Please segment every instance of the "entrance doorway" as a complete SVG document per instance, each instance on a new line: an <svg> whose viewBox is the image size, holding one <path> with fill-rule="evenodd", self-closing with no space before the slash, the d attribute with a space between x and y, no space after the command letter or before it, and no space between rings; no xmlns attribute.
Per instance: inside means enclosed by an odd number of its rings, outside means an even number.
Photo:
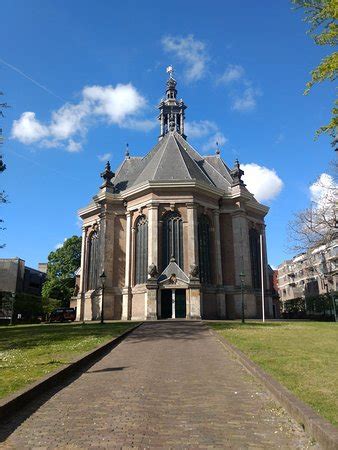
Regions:
<svg viewBox="0 0 338 450"><path fill-rule="evenodd" d="M167 319L172 317L172 290L170 289L163 289L161 292L161 318L163 319Z"/></svg>
<svg viewBox="0 0 338 450"><path fill-rule="evenodd" d="M175 292L175 317L178 318L186 318L186 290L184 289L177 289Z"/></svg>

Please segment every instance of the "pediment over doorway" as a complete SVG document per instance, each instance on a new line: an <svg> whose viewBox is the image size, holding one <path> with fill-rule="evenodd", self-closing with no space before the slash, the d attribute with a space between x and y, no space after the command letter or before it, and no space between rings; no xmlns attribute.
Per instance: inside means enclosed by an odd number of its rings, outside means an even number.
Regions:
<svg viewBox="0 0 338 450"><path fill-rule="evenodd" d="M168 265L161 274L158 278L158 282L161 284L169 285L171 284L175 285L176 284L188 284L189 282L189 278L185 273L178 265L175 261L170 261Z"/></svg>

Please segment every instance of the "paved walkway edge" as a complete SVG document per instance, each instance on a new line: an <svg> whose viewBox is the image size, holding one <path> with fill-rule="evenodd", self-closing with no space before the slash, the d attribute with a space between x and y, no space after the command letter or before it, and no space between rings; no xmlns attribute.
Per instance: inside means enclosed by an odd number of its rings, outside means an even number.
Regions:
<svg viewBox="0 0 338 450"><path fill-rule="evenodd" d="M307 433L317 441L324 449L331 450L338 450L338 430L332 424L322 417L308 405L304 403L277 381L269 375L250 359L240 350L228 341L216 331L208 327L211 333L222 343L224 347L232 353L249 372L252 375L258 379L269 391L285 409L296 421L300 423Z"/></svg>
<svg viewBox="0 0 338 450"><path fill-rule="evenodd" d="M0 420L13 414L20 408L26 406L29 402L38 397L49 389L66 382L76 373L86 368L91 365L118 345L131 333L143 323L142 322L122 333L122 334L77 358L75 360L59 369L48 374L42 378L15 393L0 400Z"/></svg>

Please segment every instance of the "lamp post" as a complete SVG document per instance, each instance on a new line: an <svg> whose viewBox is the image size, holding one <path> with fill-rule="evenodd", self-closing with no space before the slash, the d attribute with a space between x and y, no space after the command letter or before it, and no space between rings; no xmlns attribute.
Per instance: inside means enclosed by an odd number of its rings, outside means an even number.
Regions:
<svg viewBox="0 0 338 450"><path fill-rule="evenodd" d="M239 276L240 277L241 287L241 301L242 319L242 323L245 323L245 316L244 311L245 307L244 302L244 283L245 275L242 271Z"/></svg>
<svg viewBox="0 0 338 450"><path fill-rule="evenodd" d="M100 276L102 292L101 295L102 295L101 304L101 324L104 324L104 292L106 277L104 270Z"/></svg>

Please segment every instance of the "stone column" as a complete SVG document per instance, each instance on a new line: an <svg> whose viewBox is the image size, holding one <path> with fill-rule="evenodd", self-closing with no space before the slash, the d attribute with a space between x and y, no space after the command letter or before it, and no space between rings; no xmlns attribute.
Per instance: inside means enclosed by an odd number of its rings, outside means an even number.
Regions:
<svg viewBox="0 0 338 450"><path fill-rule="evenodd" d="M76 320L84 320L84 303L85 299L86 281L86 261L87 241L86 243L87 237L86 228L84 225L82 228L81 257L81 271L80 286L79 293L77 301L77 313Z"/></svg>
<svg viewBox="0 0 338 450"><path fill-rule="evenodd" d="M122 320L127 320L130 318L129 314L130 308L131 290L130 286L131 274L131 213L129 210L126 214L126 240L125 263L125 285L123 290L122 303Z"/></svg>
<svg viewBox="0 0 338 450"><path fill-rule="evenodd" d="M222 268L221 249L220 226L220 222L219 218L220 212L219 210L213 210L214 227L215 233L214 232L215 242L215 261L216 277L217 291L218 289L217 296L217 307L219 319L220 318L224 319L226 315L225 294L222 289L223 283Z"/></svg>
<svg viewBox="0 0 338 450"><path fill-rule="evenodd" d="M184 134L184 113L182 112L180 116L180 130L181 134Z"/></svg>

